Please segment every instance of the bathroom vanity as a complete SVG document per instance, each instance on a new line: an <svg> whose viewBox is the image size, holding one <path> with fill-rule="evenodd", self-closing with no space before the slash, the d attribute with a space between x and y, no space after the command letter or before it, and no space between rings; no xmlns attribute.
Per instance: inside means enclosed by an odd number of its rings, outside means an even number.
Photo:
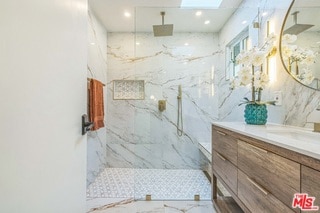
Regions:
<svg viewBox="0 0 320 213"><path fill-rule="evenodd" d="M217 122L212 124L212 160L213 182L213 201L217 210L221 212L283 212L301 212L299 208L292 208L292 204L295 193L306 193L311 197L315 197L314 206L320 206L320 134L301 128L270 124L261 126L247 125L243 123L229 122ZM228 190L233 199L238 205L233 205L229 197L221 197L217 196L217 179Z"/></svg>

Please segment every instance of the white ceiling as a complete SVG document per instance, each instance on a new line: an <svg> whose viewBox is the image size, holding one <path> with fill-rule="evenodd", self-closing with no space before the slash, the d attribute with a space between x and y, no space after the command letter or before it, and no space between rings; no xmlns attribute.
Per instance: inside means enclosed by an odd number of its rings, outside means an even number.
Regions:
<svg viewBox="0 0 320 213"><path fill-rule="evenodd" d="M194 15L200 9L190 8L180 8L181 0L89 0L89 4L94 13L106 28L108 32L152 32L152 25L157 25L161 24L161 17L160 12L165 10L166 14L164 20L165 24L174 24L174 32L218 32L237 8L242 1L243 0L223 0L219 8L213 8L201 9L203 15L199 16ZM132 17L125 17L124 13L129 12ZM210 20L210 24L204 24L205 20Z"/></svg>

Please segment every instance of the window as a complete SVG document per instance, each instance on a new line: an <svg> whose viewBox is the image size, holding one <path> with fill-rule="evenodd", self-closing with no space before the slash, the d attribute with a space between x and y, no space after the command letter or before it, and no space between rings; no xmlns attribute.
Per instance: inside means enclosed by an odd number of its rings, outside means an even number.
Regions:
<svg viewBox="0 0 320 213"><path fill-rule="evenodd" d="M237 56L239 55L241 51L246 51L249 47L249 31L247 27L244 31L243 31L232 40L226 47L226 80L230 80L230 77L236 77L240 69L240 65L237 64L236 61Z"/></svg>

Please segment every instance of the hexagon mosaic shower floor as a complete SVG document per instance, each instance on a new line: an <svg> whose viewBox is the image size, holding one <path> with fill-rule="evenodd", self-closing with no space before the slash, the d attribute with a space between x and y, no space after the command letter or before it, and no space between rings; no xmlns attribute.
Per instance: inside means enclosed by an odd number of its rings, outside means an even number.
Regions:
<svg viewBox="0 0 320 213"><path fill-rule="evenodd" d="M133 198L137 200L144 200L147 194L152 196L152 200L193 200L195 195L200 195L200 200L211 200L211 185L204 173L200 170L182 170L160 169L141 169L119 168L106 168L96 179L87 189L87 198Z"/></svg>

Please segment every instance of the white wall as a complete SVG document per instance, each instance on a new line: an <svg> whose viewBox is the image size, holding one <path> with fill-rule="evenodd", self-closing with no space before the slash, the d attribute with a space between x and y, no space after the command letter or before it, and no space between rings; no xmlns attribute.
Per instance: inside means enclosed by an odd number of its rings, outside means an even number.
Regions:
<svg viewBox="0 0 320 213"><path fill-rule="evenodd" d="M81 135L81 115L86 112L87 21L87 0L33 0L27 1L11 0L1 2L0 13L0 41L0 95L1 99L0 110L0 172L0 212L21 213L78 213L85 212L86 190L86 137Z"/></svg>

